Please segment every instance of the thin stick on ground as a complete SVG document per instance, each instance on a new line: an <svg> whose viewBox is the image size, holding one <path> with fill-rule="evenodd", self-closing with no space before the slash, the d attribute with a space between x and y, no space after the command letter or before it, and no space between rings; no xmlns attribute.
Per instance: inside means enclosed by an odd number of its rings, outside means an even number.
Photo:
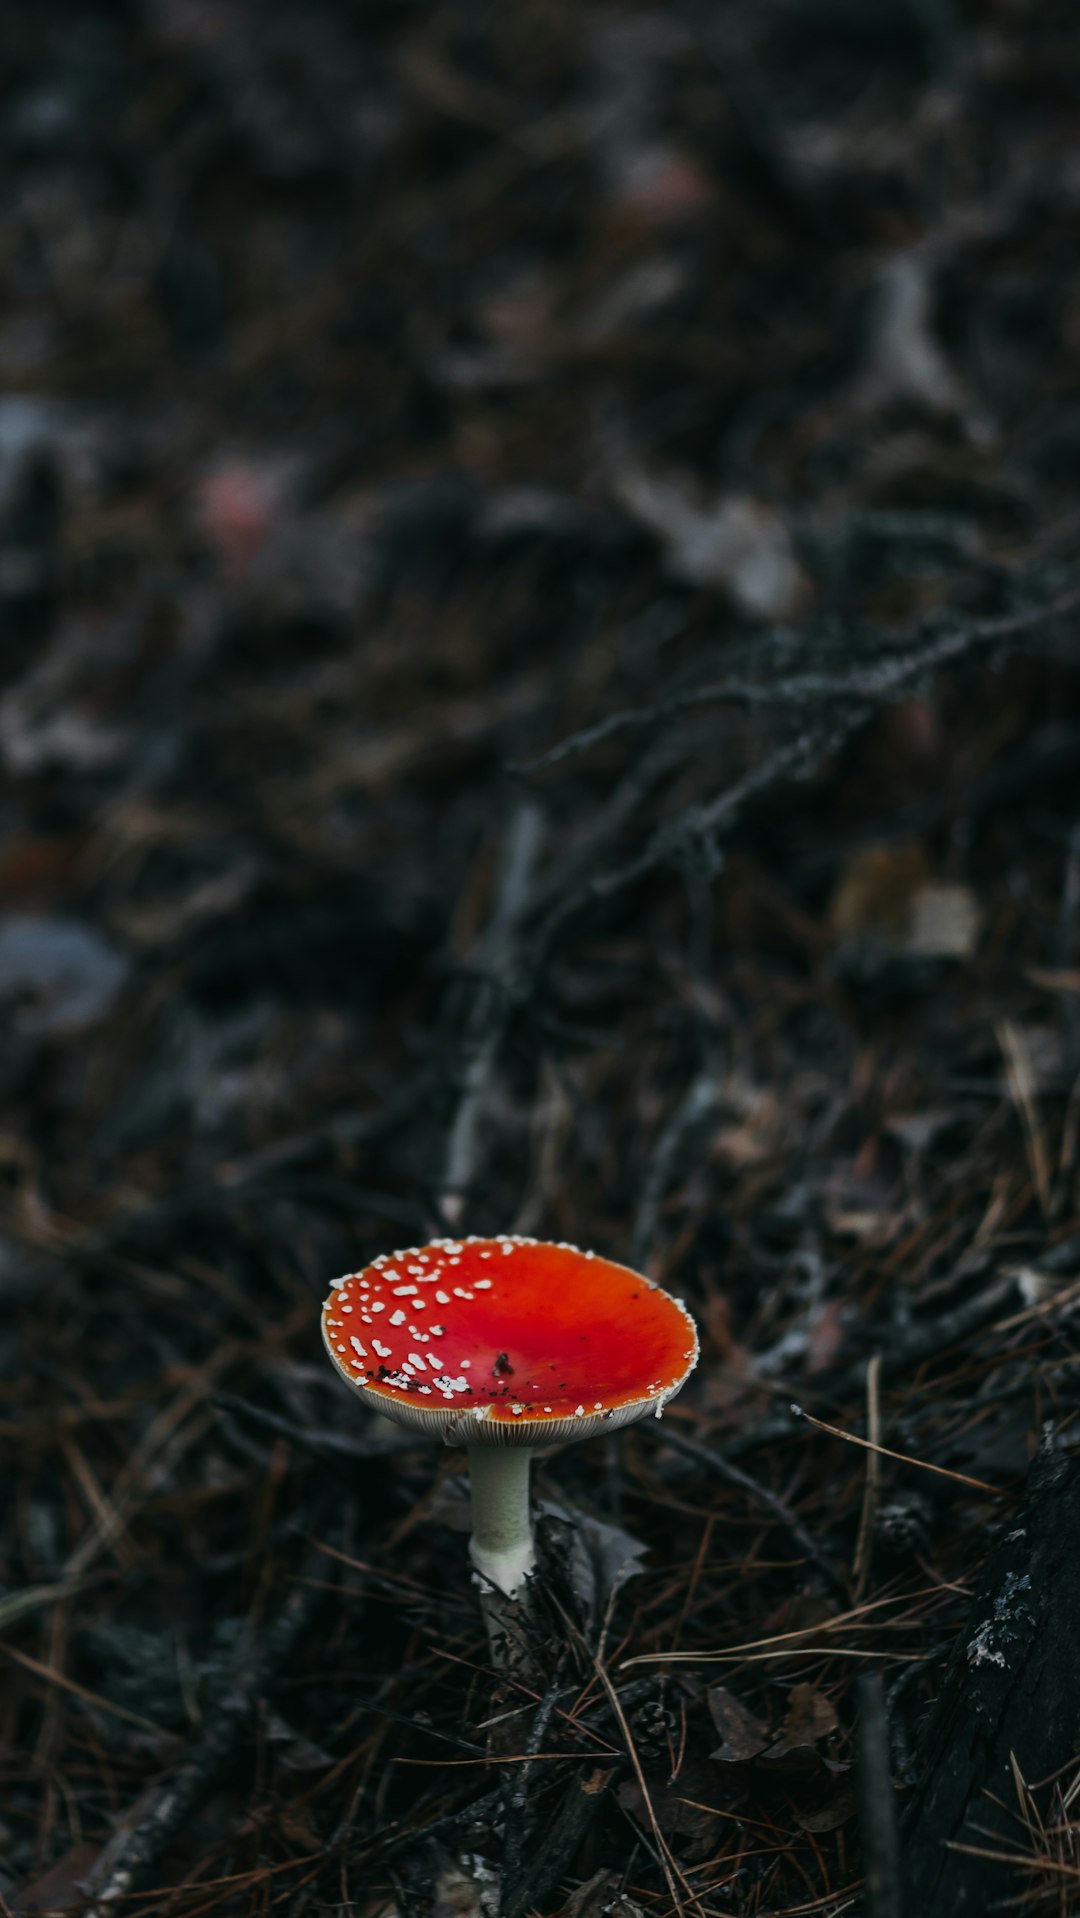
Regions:
<svg viewBox="0 0 1080 1918"><path fill-rule="evenodd" d="M998 1024L997 1033L1004 1060L1010 1095L1020 1117L1031 1168L1031 1177L1044 1217L1049 1214L1051 1181L1050 1164L1036 1097L1035 1077L1030 1052L1022 1032L1012 1020L1003 1020Z"/></svg>
<svg viewBox="0 0 1080 1918"><path fill-rule="evenodd" d="M880 1484L880 1406L879 1383L882 1356L876 1352L868 1362L866 1381L867 1431L870 1448L867 1453L866 1477L853 1568L854 1594L857 1600L862 1598L868 1577L873 1548L875 1524Z"/></svg>
<svg viewBox="0 0 1080 1918"><path fill-rule="evenodd" d="M682 1899L683 1894L693 1910L700 1911L694 1893L680 1870L658 1823L639 1755L616 1690L602 1662L598 1658L593 1661L596 1674L606 1694L613 1714L619 1727L633 1769L672 1901L681 1918L684 1910Z"/></svg>
<svg viewBox="0 0 1080 1918"><path fill-rule="evenodd" d="M673 1430L669 1424L658 1431L659 1441L706 1466L728 1484L744 1493L752 1502L765 1511L782 1527L809 1563L815 1567L828 1589L846 1602L847 1592L844 1582L808 1530L780 1497L718 1452Z"/></svg>
<svg viewBox="0 0 1080 1918"><path fill-rule="evenodd" d="M718 1094L714 1075L709 1070L698 1075L662 1130L647 1171L631 1244L630 1265L639 1271L644 1269L655 1240L661 1208L674 1163L684 1141L704 1120L716 1104Z"/></svg>
<svg viewBox="0 0 1080 1918"><path fill-rule="evenodd" d="M510 1013L518 961L517 931L528 905L533 874L541 847L543 822L540 810L531 800L519 804L509 830L502 873L493 917L474 960L481 974L461 1032L451 1036L459 1078L459 1096L448 1133L438 1205L444 1223L456 1228L463 1215L476 1168L483 1103Z"/></svg>
<svg viewBox="0 0 1080 1918"><path fill-rule="evenodd" d="M132 1828L123 1830L105 1850L85 1884L90 1900L84 1918L103 1918L120 1908L171 1844L183 1834L198 1804L212 1787L241 1738L251 1716L267 1694L277 1674L310 1623L324 1595L316 1584L304 1582L305 1576L314 1580L321 1568L321 1550L310 1553L304 1569L252 1657L238 1672L206 1721L201 1738L177 1772L156 1793L149 1809Z"/></svg>
<svg viewBox="0 0 1080 1918"><path fill-rule="evenodd" d="M855 1682L858 1711L856 1738L856 1779L860 1834L863 1850L866 1918L901 1918L900 1854L896 1807L890 1768L888 1729L880 1674L864 1672Z"/></svg>
<svg viewBox="0 0 1080 1918"><path fill-rule="evenodd" d="M799 1407L792 1405L792 1411L799 1417L828 1435L867 1450L928 1472L987 1494L995 1498L1006 1497L1005 1491L977 1478L948 1469L880 1445L820 1420Z"/></svg>
<svg viewBox="0 0 1080 1918"><path fill-rule="evenodd" d="M769 681L729 676L645 707L626 709L586 727L531 760L510 768L523 776L540 772L625 732L654 728L661 722L710 705L725 703L776 710L787 705L801 711L813 701L858 701L885 702L910 682L978 646L1005 644L1080 608L1080 588L1072 587L1042 605L996 619L972 622L919 646L919 629L890 639L888 653L871 664L847 673L804 672Z"/></svg>
<svg viewBox="0 0 1080 1918"><path fill-rule="evenodd" d="M701 841L714 849L739 821L750 803L788 781L811 776L861 729L879 708L898 702L938 667L978 651L1007 648L1027 635L1080 609L1080 586L1072 585L1047 602L1001 618L972 622L922 646L915 635L910 649L852 683L843 696L820 686L818 706L802 722L794 736L785 737L729 787L708 801L692 805L656 829L644 850L621 865L591 877L559 905L536 931L533 968L539 971L572 921L591 906L614 899L683 855L688 846Z"/></svg>

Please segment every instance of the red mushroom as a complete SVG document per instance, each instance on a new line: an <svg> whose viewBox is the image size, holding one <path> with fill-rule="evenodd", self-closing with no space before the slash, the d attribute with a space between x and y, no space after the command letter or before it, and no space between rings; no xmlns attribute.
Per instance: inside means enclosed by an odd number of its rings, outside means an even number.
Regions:
<svg viewBox="0 0 1080 1918"><path fill-rule="evenodd" d="M566 1245L500 1234L497 1238L442 1239L422 1248L384 1255L363 1270L335 1281L322 1313L326 1348L343 1377L387 1417L468 1449L473 1521L471 1556L482 1585L512 1598L534 1569L528 1483L530 1447L578 1439L659 1414L689 1376L699 1353L695 1326L684 1306L649 1280L622 1266Z"/></svg>

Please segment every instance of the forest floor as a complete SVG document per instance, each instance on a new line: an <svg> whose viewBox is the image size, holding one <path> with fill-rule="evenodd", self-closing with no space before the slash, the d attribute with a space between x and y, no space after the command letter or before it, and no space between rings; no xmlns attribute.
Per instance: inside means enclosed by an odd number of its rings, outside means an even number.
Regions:
<svg viewBox="0 0 1080 1918"><path fill-rule="evenodd" d="M335 6L314 0L101 0L0 16L0 1017L0 1912L489 1918L845 1913L896 1918L888 1891L864 1892L860 1776L913 1803L931 1710L993 1538L1008 1530L1041 1437L1067 1459L1080 1394L1080 566L1080 13L1062 0L677 0L661 10L579 0ZM554 1619L535 1687L495 1684L467 1564L460 1459L368 1416L324 1360L317 1311L331 1277L446 1229L571 1240L642 1268L684 1298L702 1327L701 1364L663 1419L540 1461ZM999 1895L1060 1916L1080 1906L1068 1749L1052 1782L1026 1770Z"/></svg>

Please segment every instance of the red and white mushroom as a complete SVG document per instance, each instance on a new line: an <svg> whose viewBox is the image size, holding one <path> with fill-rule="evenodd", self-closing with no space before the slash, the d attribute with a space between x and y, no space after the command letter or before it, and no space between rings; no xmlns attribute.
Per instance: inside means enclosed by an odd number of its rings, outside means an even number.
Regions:
<svg viewBox="0 0 1080 1918"><path fill-rule="evenodd" d="M472 1561L482 1581L511 1598L534 1569L528 1483L530 1447L572 1441L659 1414L685 1381L699 1356L696 1327L682 1303L638 1273L572 1246L501 1234L494 1238L446 1239L379 1257L370 1266L334 1281L321 1320L326 1348L342 1376L384 1416L468 1449L473 1516Z"/></svg>

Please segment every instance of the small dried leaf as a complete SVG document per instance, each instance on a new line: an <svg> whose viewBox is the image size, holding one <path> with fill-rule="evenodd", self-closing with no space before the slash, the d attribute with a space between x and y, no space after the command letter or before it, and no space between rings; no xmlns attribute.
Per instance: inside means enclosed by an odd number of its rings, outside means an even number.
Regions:
<svg viewBox="0 0 1080 1918"><path fill-rule="evenodd" d="M872 845L855 852L841 877L829 909L830 928L837 943L873 936L895 946L903 943L913 898L927 880L927 854L918 842L901 842L889 845Z"/></svg>
<svg viewBox="0 0 1080 1918"><path fill-rule="evenodd" d="M793 1687L789 1697L789 1708L779 1732L760 1757L759 1763L780 1772L814 1775L841 1773L849 1769L819 1749L820 1743L834 1734L839 1725L832 1703L810 1684L802 1683Z"/></svg>
<svg viewBox="0 0 1080 1918"><path fill-rule="evenodd" d="M490 1864L475 1854L465 1854L457 1858L443 1857L435 1882L431 1918L497 1918L499 1903L498 1876Z"/></svg>
<svg viewBox="0 0 1080 1918"><path fill-rule="evenodd" d="M723 1763L744 1763L764 1752L769 1743L769 1733L759 1720L725 1687L718 1685L709 1688L707 1694L708 1708L723 1743L710 1756Z"/></svg>
<svg viewBox="0 0 1080 1918"><path fill-rule="evenodd" d="M312 1741L297 1731L279 1714L264 1706L261 1713L263 1731L268 1743L277 1747L278 1761L286 1771L305 1772L329 1769L334 1760Z"/></svg>
<svg viewBox="0 0 1080 1918"><path fill-rule="evenodd" d="M128 960L93 927L71 918L13 915L0 922L0 993L12 1025L27 1034L57 1036L79 1032L105 1017L126 982L130 969Z"/></svg>
<svg viewBox="0 0 1080 1918"><path fill-rule="evenodd" d="M633 516L661 539L672 576L697 586L714 586L724 589L741 612L755 619L785 619L803 610L811 591L785 523L772 507L760 500L735 494L703 501L687 480L662 478L628 464L619 472L615 490L621 502Z"/></svg>
<svg viewBox="0 0 1080 1918"><path fill-rule="evenodd" d="M602 1615L615 1591L643 1569L641 1562L647 1549L644 1543L623 1530L581 1513L575 1513L552 1501L541 1501L539 1509L547 1540L556 1542L563 1558L574 1594L587 1620L592 1621Z"/></svg>
<svg viewBox="0 0 1080 1918"><path fill-rule="evenodd" d="M972 955L978 940L981 913L974 892L965 885L931 878L925 848L916 842L864 847L851 859L837 887L829 911L830 927L836 946L836 964L843 975L870 977L906 969L916 972L921 962L944 960L963 961Z"/></svg>
<svg viewBox="0 0 1080 1918"><path fill-rule="evenodd" d="M14 1892L16 1908L29 1914L40 1911L56 1913L81 1910L86 1902L82 1882L99 1856L99 1847L85 1841L76 1845L40 1876Z"/></svg>
<svg viewBox="0 0 1080 1918"><path fill-rule="evenodd" d="M854 1786L848 1782L839 1785L824 1804L813 1809L794 1812L794 1822L805 1831L815 1833L825 1833L838 1829L854 1815L856 1808L856 1795Z"/></svg>
<svg viewBox="0 0 1080 1918"><path fill-rule="evenodd" d="M623 1872L602 1868L577 1887L557 1913L555 1918L643 1918L642 1908L634 1902L621 1889Z"/></svg>
<svg viewBox="0 0 1080 1918"><path fill-rule="evenodd" d="M977 942L980 919L979 910L971 889L961 884L933 882L920 887L912 900L905 944L907 951L916 956L964 959L971 955Z"/></svg>
<svg viewBox="0 0 1080 1918"><path fill-rule="evenodd" d="M788 1711L777 1743L785 1742L788 1747L812 1745L836 1732L838 1725L837 1715L830 1701L808 1683L794 1685L790 1695Z"/></svg>

